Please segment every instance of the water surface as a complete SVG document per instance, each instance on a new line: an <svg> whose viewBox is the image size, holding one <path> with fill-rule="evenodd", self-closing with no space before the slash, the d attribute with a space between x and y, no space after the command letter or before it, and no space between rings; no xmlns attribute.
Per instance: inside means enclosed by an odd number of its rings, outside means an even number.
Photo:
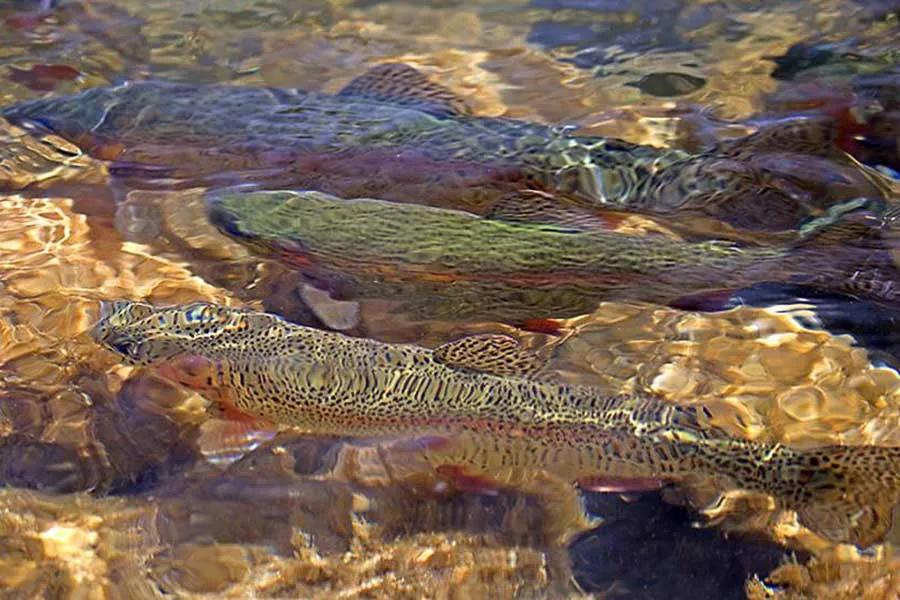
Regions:
<svg viewBox="0 0 900 600"><path fill-rule="evenodd" d="M386 459L371 440L313 438L294 431L248 432L208 413L205 400L151 373L125 366L88 337L101 300L128 298L166 304L203 300L266 310L317 328L342 323L342 304L302 289L296 269L255 255L207 222L201 189L132 189L72 141L0 121L0 488L0 586L9 597L179 597L197 594L273 597L552 597L583 592L615 597L725 597L895 597L900 591L899 524L871 548L835 543L800 525L790 513L773 511L766 498L732 494L723 511L697 511L716 504L720 490L698 486L630 494L560 491L559 502L580 501L597 524L560 546L548 537L547 507L515 488L487 494L447 491L434 473L417 473L401 456ZM715 1L299 2L22 2L0 3L0 105L135 80L287 87L334 92L378 62L406 62L460 95L476 114L579 127L581 132L695 151L785 115L826 113L837 105L876 110L871 141L853 146L854 155L896 200L898 98L897 11L893 3L844 0ZM530 328L398 310L395 297L366 298L343 329L353 335L433 346L467 333L508 332L539 349L561 378L615 392L649 388L674 402L707 404L717 425L739 437L806 448L830 444L900 446L900 384L896 314L891 308L846 296L766 286L736 292L713 311L608 301L581 315ZM635 215L616 224L622 231L678 236L666 221Z"/></svg>

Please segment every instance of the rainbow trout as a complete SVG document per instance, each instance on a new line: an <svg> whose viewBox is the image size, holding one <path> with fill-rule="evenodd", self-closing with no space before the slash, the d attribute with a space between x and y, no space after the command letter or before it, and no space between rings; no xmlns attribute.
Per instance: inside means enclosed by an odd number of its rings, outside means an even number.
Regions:
<svg viewBox="0 0 900 600"><path fill-rule="evenodd" d="M520 479L523 472L546 470L570 482L602 477L618 480L677 482L703 476L726 481L733 487L771 495L781 507L796 510L802 523L830 539L866 544L879 540L891 524L891 510L900 495L900 448L866 447L826 447L805 451L732 438L706 424L708 415L703 407L674 405L652 395L604 395L596 387L559 383L541 371L541 362L512 338L495 334L467 337L432 350L412 345L388 344L295 325L268 314L201 303L163 308L127 301L105 303L93 332L95 339L133 365L161 365L160 372L241 412L315 433L388 438L402 436L433 440L419 449L434 468L452 465L503 483Z"/></svg>
<svg viewBox="0 0 900 600"><path fill-rule="evenodd" d="M566 222L564 213L548 211L544 223L522 220L519 214L494 213L490 219L459 211L369 199L342 200L320 192L279 192L221 193L208 197L210 219L224 232L259 252L298 268L312 285L325 289L339 299L389 298L401 302L398 309L419 318L462 319L482 318L516 323L531 319L572 316L592 311L601 300L637 300L664 304L713 290L736 289L762 282L786 282L858 294L890 304L896 303L899 275L888 254L857 240L828 240L841 226L839 215L798 244L745 248L723 241L687 242L656 235L637 236L593 228L581 229L579 222Z"/></svg>
<svg viewBox="0 0 900 600"><path fill-rule="evenodd" d="M819 178L822 169L798 168L786 178L777 174L779 164L790 164L772 154L772 149L821 152L830 146L831 126L796 122L776 131L754 135L748 144L727 143L696 157L681 151L634 144L616 139L575 135L570 128L470 115L459 98L404 64L381 65L353 81L337 95L302 90L154 82L131 82L116 86L91 89L77 95L30 101L7 107L0 114L13 123L53 131L101 159L111 161L110 172L135 186L220 186L251 182L268 189L313 189L349 198L366 196L486 212L498 198L523 189L538 189L571 199L572 204L664 214L692 209L749 229L791 228L815 213L828 191L853 185L846 173L830 173L812 195L795 183L804 177ZM877 194L870 186L856 187L851 196ZM755 166L756 153L770 157Z"/></svg>

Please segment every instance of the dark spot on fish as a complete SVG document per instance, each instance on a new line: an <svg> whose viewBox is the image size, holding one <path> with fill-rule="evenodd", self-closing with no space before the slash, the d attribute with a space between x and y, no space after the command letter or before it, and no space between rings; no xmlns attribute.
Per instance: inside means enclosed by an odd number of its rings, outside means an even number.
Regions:
<svg viewBox="0 0 900 600"><path fill-rule="evenodd" d="M625 84L635 87L648 94L660 97L667 97L685 95L695 92L706 85L706 79L683 73L671 72L661 72L647 75L636 82Z"/></svg>

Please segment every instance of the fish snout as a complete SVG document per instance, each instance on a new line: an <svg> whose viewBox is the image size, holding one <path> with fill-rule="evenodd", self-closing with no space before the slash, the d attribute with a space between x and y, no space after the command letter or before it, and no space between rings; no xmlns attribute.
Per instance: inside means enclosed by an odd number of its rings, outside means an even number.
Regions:
<svg viewBox="0 0 900 600"><path fill-rule="evenodd" d="M103 346L120 356L126 364L145 366L157 364L185 354L184 350L174 342L165 338L148 336L143 338L138 335L112 333L107 335L100 342Z"/></svg>
<svg viewBox="0 0 900 600"><path fill-rule="evenodd" d="M142 342L127 334L116 331L102 318L91 331L91 337L97 344L113 352L121 357L126 362L130 364L146 364L146 357L147 353Z"/></svg>
<svg viewBox="0 0 900 600"><path fill-rule="evenodd" d="M101 301L99 308L99 317L90 330L90 337L97 344L105 346L113 330L113 326L112 321L114 318L116 311L114 302L106 301Z"/></svg>
<svg viewBox="0 0 900 600"><path fill-rule="evenodd" d="M209 221L222 232L228 235L239 239L247 237L246 234L240 226L238 216L232 211L227 208L224 199L221 195L210 195L205 198L207 216Z"/></svg>
<svg viewBox="0 0 900 600"><path fill-rule="evenodd" d="M146 319L152 315L153 309L147 304L125 300L100 301L99 318L90 332L92 339L98 344L117 354L130 364L146 365L168 357L177 352L170 341L150 328Z"/></svg>

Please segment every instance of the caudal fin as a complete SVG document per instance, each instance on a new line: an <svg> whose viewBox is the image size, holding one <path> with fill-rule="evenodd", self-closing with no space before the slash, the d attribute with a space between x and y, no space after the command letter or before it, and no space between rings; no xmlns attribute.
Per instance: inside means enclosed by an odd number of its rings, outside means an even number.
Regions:
<svg viewBox="0 0 900 600"><path fill-rule="evenodd" d="M850 543L863 547L883 542L891 531L900 525L900 480L900 447L831 447L801 453L802 467L810 477L798 492L802 497L795 507L800 523L827 539L841 543Z"/></svg>
<svg viewBox="0 0 900 600"><path fill-rule="evenodd" d="M892 207L879 199L855 198L832 206L825 214L807 221L800 227L796 241L796 246L787 261L794 276L788 282L869 299L890 306L897 306L900 301L900 267L894 258L897 249L896 230L890 222Z"/></svg>

